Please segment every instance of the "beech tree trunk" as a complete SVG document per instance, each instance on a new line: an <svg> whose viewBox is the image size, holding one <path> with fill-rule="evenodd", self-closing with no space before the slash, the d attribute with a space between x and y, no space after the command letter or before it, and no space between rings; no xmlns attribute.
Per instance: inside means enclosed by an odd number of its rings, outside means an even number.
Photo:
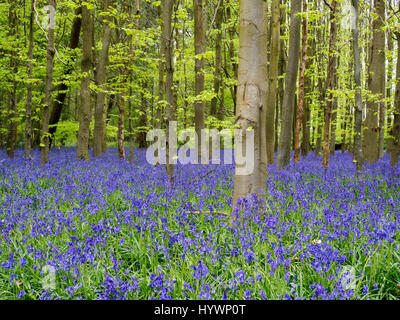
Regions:
<svg viewBox="0 0 400 320"><path fill-rule="evenodd" d="M104 18L104 27L102 43L102 49L100 58L96 67L96 83L98 90L97 94L95 110L94 117L95 125L94 123L93 142L93 156L97 157L102 155L102 144L104 135L105 127L104 114L106 107L106 94L105 92L106 88L107 76L106 69L108 62L109 49L111 40L111 32L112 32L110 24L112 19L110 15L106 15ZM113 5L113 0L104 0L104 9L108 11L108 7Z"/></svg>
<svg viewBox="0 0 400 320"><path fill-rule="evenodd" d="M301 21L299 14L301 11L301 0L291 2L291 12L289 53L286 71L285 88L282 106L282 120L280 136L278 149L277 164L279 168L283 168L290 163L290 155L294 117L294 104L299 62L300 40L300 29Z"/></svg>
<svg viewBox="0 0 400 320"><path fill-rule="evenodd" d="M363 159L362 136L362 115L363 109L362 102L361 89L362 91L361 82L361 57L359 45L359 29L358 25L359 19L359 0L352 0L352 4L354 8L355 12L355 20L356 22L353 27L353 43L354 65L354 76L356 89L355 102L355 126L354 147L354 151L356 166L357 173L361 172L363 167Z"/></svg>
<svg viewBox="0 0 400 320"><path fill-rule="evenodd" d="M52 144L52 138L57 129L57 125L60 119L67 95L68 86L65 82L68 78L74 69L73 63L75 60L75 55L71 62L65 69L64 73L62 77L62 81L58 84L55 90L58 94L54 100L49 122L50 144L50 148ZM80 36L81 26L81 20L82 8L80 7L75 10L75 17L72 25L70 39L69 48L72 50L78 48Z"/></svg>
<svg viewBox="0 0 400 320"><path fill-rule="evenodd" d="M239 61L237 103L237 123L242 130L242 148L246 151L246 130L252 128L254 132L254 170L245 174L238 174L243 167L237 163L234 180L234 190L233 201L234 209L237 207L238 200L251 194L258 194L260 198L265 194L267 173L266 152L265 118L266 108L265 104L267 87L267 45L266 22L266 2L262 0L240 0L240 7ZM233 214L232 220L236 218Z"/></svg>
<svg viewBox="0 0 400 320"><path fill-rule="evenodd" d="M300 161L300 146L301 148L300 139L301 128L303 121L305 100L305 76L307 57L307 44L308 26L307 17L303 16L302 24L303 30L301 59L299 83L299 98L297 114L296 120L295 135L294 162ZM307 0L303 0L303 14L307 13Z"/></svg>
<svg viewBox="0 0 400 320"><path fill-rule="evenodd" d="M52 88L53 74L53 62L55 53L54 42L54 35L55 31L54 27L50 25L47 36L47 51L46 55L47 63L46 70L45 93L45 97L43 111L42 129L41 150L41 164L48 164L49 142L49 125L50 109ZM49 0L48 5L56 8L56 0Z"/></svg>
<svg viewBox="0 0 400 320"><path fill-rule="evenodd" d="M83 76L81 82L81 101L79 113L79 127L77 141L77 158L83 160L89 160L89 153L88 149L89 145L89 129L91 118L91 108L90 83L90 72L92 68L92 24L91 13L87 6L83 4L82 9L82 41L83 45L82 54L82 70Z"/></svg>
<svg viewBox="0 0 400 320"><path fill-rule="evenodd" d="M167 126L166 139L166 172L172 185L174 182L174 161L171 157L170 152L171 142L169 138L170 132L170 128L169 124L173 121L176 121L176 100L177 102L176 92L174 84L174 71L173 42L172 17L174 6L174 0L166 0L163 5L163 20L164 22L163 37L166 37L165 55L166 77L166 98L167 102L166 109Z"/></svg>
<svg viewBox="0 0 400 320"><path fill-rule="evenodd" d="M273 0L271 6L271 48L268 84L267 100L266 105L266 137L267 159L269 164L274 164L275 137L275 112L278 104L277 103L278 71L280 52L280 0Z"/></svg>
<svg viewBox="0 0 400 320"><path fill-rule="evenodd" d="M32 91L33 83L32 85L33 69L33 58L34 36L34 14L35 16L34 7L34 1L36 0L31 0L31 9L29 23L29 39L28 60L29 58L28 65L28 78L27 91L26 114L25 142L24 152L25 158L31 158L31 150L32 128Z"/></svg>
<svg viewBox="0 0 400 320"><path fill-rule="evenodd" d="M9 158L13 159L17 144L16 137L17 139L17 85L16 76L18 69L18 63L15 57L16 53L12 50L10 50L10 70L12 70L10 77L10 87L8 95L8 109L7 118L8 126L6 146L6 151ZM10 29L9 36L15 36L17 31L18 19L16 12L16 8L12 5L9 10L9 21Z"/></svg>
<svg viewBox="0 0 400 320"><path fill-rule="evenodd" d="M223 81L222 56L222 24L224 9L224 0L218 0L217 3L218 7L216 15L215 24L215 31L217 32L215 40L215 60L214 83L214 93L217 95L211 100L210 115L216 117L220 117L223 106L223 99L222 101L223 93Z"/></svg>
<svg viewBox="0 0 400 320"><path fill-rule="evenodd" d="M332 0L330 5L331 9L330 18L330 29L329 52L328 64L327 79L327 91L328 95L326 104L325 108L324 125L323 153L323 166L328 170L329 162L329 154L330 156L329 148L330 130L330 126L332 110L334 96L333 95L334 84L335 70L335 64L336 60L335 49L337 33L336 11L337 5L336 0Z"/></svg>
<svg viewBox="0 0 400 320"><path fill-rule="evenodd" d="M373 39L371 45L371 55L369 69L368 88L373 95L377 95L379 99L369 100L367 102L367 109L364 132L364 160L371 164L375 163L378 159L379 153L378 132L380 131L378 123L378 117L380 106L383 102L385 95L385 32L382 28L385 20L385 0L374 0L374 8L377 15L373 22Z"/></svg>
<svg viewBox="0 0 400 320"><path fill-rule="evenodd" d="M198 138L197 153L197 157L199 164L205 156L201 147L202 143L201 138L201 130L204 129L204 114L205 102L200 98L198 98L203 92L205 88L204 75L205 59L201 55L205 53L206 45L206 36L204 18L205 18L204 9L204 0L193 0L194 20L194 42L196 59L195 57L195 93L196 97L195 106L195 130Z"/></svg>
<svg viewBox="0 0 400 320"><path fill-rule="evenodd" d="M388 141L388 150L390 154L391 158L390 163L393 167L398 163L400 154L400 50L398 50L396 73L397 82L396 83L395 100L394 107L395 105L393 124L390 133L391 138ZM398 48L400 48L400 31L397 35Z"/></svg>

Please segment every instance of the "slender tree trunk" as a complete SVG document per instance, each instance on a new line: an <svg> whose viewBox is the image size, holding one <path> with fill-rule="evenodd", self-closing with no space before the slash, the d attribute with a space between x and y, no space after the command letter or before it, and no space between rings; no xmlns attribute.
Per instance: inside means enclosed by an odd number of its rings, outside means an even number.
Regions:
<svg viewBox="0 0 400 320"><path fill-rule="evenodd" d="M214 92L216 95L211 102L210 115L216 117L221 112L222 104L222 99L221 101L223 79L222 60L222 24L224 9L224 0L218 0L217 3L218 7L216 15L215 24L215 31L217 32L215 40L215 60L214 83Z"/></svg>
<svg viewBox="0 0 400 320"><path fill-rule="evenodd" d="M355 126L354 147L354 151L356 166L357 173L362 171L363 165L362 133L362 109L361 82L361 58L359 44L359 30L358 26L359 18L359 0L352 0L352 4L354 8L355 12L355 22L353 28L353 43L354 65L354 74L356 90L355 113Z"/></svg>
<svg viewBox="0 0 400 320"><path fill-rule="evenodd" d="M33 57L34 35L34 1L36 0L31 0L31 7L29 27L29 39L28 60L29 58L28 65L28 78L27 91L26 114L26 119L25 142L25 158L31 158L31 150L32 128L32 91L33 83L32 85L33 69Z"/></svg>
<svg viewBox="0 0 400 320"><path fill-rule="evenodd" d="M145 91L147 91L148 86L147 81L145 81L142 86L143 86L143 90L141 93L141 113L139 117L139 126L138 130L137 141L139 148L146 148L147 144L146 139L146 129L145 129L147 125L147 111L148 105L147 101L145 97ZM132 129L133 131L133 126Z"/></svg>
<svg viewBox="0 0 400 320"><path fill-rule="evenodd" d="M301 145L301 152L304 158L310 153L311 149L311 132L310 134L311 126L311 114L310 105L311 100L309 95L313 90L314 85L311 74L312 72L312 67L315 59L316 43L314 34L313 33L311 38L310 43L307 47L307 55L305 79L304 90L304 113L302 127L303 135ZM315 24L311 24L311 25L315 31Z"/></svg>
<svg viewBox="0 0 400 320"><path fill-rule="evenodd" d="M134 161L134 145L133 122L133 112L132 108L133 108L132 100L130 97L129 102L129 122L130 140L129 161L132 162ZM135 0L135 11L136 15L135 22L135 29L139 31L140 15L140 0ZM142 108L143 108L140 122L140 126L146 126L146 105L147 107L146 101L143 94L142 99ZM136 41L133 45L131 50L132 60L134 60L136 49ZM139 148L145 148L146 144L145 137L143 142L139 143ZM132 98L132 85L129 88L129 94ZM147 79L143 89L147 89ZM130 75L130 80L132 83L132 72Z"/></svg>
<svg viewBox="0 0 400 320"><path fill-rule="evenodd" d="M204 77L205 58L202 56L205 52L206 44L206 37L204 19L204 0L193 0L194 14L194 41L196 58L195 59L195 93L196 97L195 108L195 129L198 139L198 143L196 151L197 153L197 158L200 164L202 159L205 159L204 151L201 147L202 143L201 138L201 130L204 129L204 115L205 101L198 97L203 93L205 88Z"/></svg>
<svg viewBox="0 0 400 320"><path fill-rule="evenodd" d="M57 125L60 119L65 102L67 94L68 86L66 82L74 69L73 63L75 60L75 55L70 64L66 68L62 77L62 81L58 84L55 90L58 94L54 100L49 122L50 144L51 147L52 141L52 137L57 129ZM73 21L70 38L69 48L72 50L78 48L80 36L81 24L81 18L82 8L78 7L75 12L75 17Z"/></svg>
<svg viewBox="0 0 400 320"><path fill-rule="evenodd" d="M301 148L300 140L301 126L303 122L304 111L305 99L305 76L307 57L307 45L308 25L307 18L305 15L303 16L302 25L303 29L302 46L300 71L299 84L299 99L297 115L296 120L295 135L294 162L300 161L300 146ZM303 0L303 14L307 13L307 0Z"/></svg>
<svg viewBox="0 0 400 320"><path fill-rule="evenodd" d="M373 38L371 46L371 57L369 67L368 89L371 91L371 94L378 95L379 100L367 101L367 112L365 121L364 136L364 160L371 164L375 163L378 159L379 154L378 141L378 134L379 130L378 121L378 115L381 104L382 107L385 94L385 32L382 28L385 20L385 0L374 0L374 6L377 16L373 23Z"/></svg>
<svg viewBox="0 0 400 320"><path fill-rule="evenodd" d="M328 169L329 163L329 148L330 128L330 124L334 97L333 96L334 85L335 69L335 64L336 60L335 49L337 33L336 10L337 4L336 0L331 0L330 27L329 54L328 62L327 83L327 89L328 97L327 102L325 107L324 128L323 153L323 164L326 170Z"/></svg>
<svg viewBox="0 0 400 320"><path fill-rule="evenodd" d="M259 194L260 198L265 192L266 187L267 163L263 162L266 158L266 149L265 118L266 106L265 106L267 86L267 45L266 22L266 2L262 0L241 0L240 5L240 18L238 88L237 99L237 123L242 131L242 150L246 150L246 136L247 129L253 128L254 132L254 170L250 171L243 170L243 166L236 164L236 168L234 180L234 190L233 203L235 209L239 199L247 196L251 194ZM236 217L232 216L232 220Z"/></svg>
<svg viewBox="0 0 400 320"><path fill-rule="evenodd" d="M269 164L274 164L275 134L275 111L277 107L277 95L278 73L280 50L280 0L273 0L271 6L271 12L272 16L271 21L271 48L268 85L266 108L266 133L267 159Z"/></svg>
<svg viewBox="0 0 400 320"><path fill-rule="evenodd" d="M47 60L46 72L45 91L45 96L43 112L42 128L41 151L41 164L48 164L49 142L49 125L50 109L52 88L53 74L53 62L55 53L54 42L54 35L55 31L54 27L50 23L50 27L48 31L47 48L47 52L46 56ZM56 4L55 0L49 0L48 4L56 9Z"/></svg>
<svg viewBox="0 0 400 320"><path fill-rule="evenodd" d="M170 133L170 124L172 121L176 121L176 92L174 84L174 72L173 49L173 32L171 22L172 24L172 16L174 8L174 0L166 0L163 5L163 12L164 30L163 34L166 39L165 55L166 77L166 98L167 102L166 111L167 124L166 141L166 172L172 185L174 182L174 159L172 159L170 152L175 147L169 139Z"/></svg>
<svg viewBox="0 0 400 320"><path fill-rule="evenodd" d="M330 155L333 156L335 155L336 139L336 124L337 120L338 104L337 97L334 97L332 108L331 128L330 131L331 131L330 136L330 148L329 146L330 151ZM338 87L337 72L335 72L334 79L334 88ZM338 68L340 64L339 61L339 57L337 60L337 64L335 68Z"/></svg>
<svg viewBox="0 0 400 320"><path fill-rule="evenodd" d="M300 30L301 20L299 14L301 11L301 0L298 1L292 1L291 6L290 38L288 63L286 71L285 88L282 107L282 122L278 150L277 164L279 168L283 168L290 163L291 140L294 117L294 104L299 61L300 41Z"/></svg>
<svg viewBox="0 0 400 320"><path fill-rule="evenodd" d="M9 53L10 55L10 69L12 72L10 76L11 87L9 90L8 113L7 115L8 119L8 128L6 146L6 151L9 158L13 159L17 144L16 138L17 136L17 95L17 83L16 76L18 69L18 63L16 59L15 60L16 53L13 48ZM10 28L9 35L14 37L17 33L18 19L16 12L16 8L14 6L10 6L9 15L9 24Z"/></svg>
<svg viewBox="0 0 400 320"><path fill-rule="evenodd" d="M88 149L89 143L89 128L91 120L91 108L90 83L90 72L92 68L92 29L91 31L92 25L91 13L87 6L83 4L82 9L82 39L83 43L82 64L82 70L83 76L81 82L81 103L79 113L79 126L77 142L77 159L89 160L89 153Z"/></svg>
<svg viewBox="0 0 400 320"><path fill-rule="evenodd" d="M125 127L125 123L126 95L124 90L123 90L120 96L120 102L118 106L119 108L118 129L118 155L119 159L125 159L125 154L124 141L125 135L124 131Z"/></svg>
<svg viewBox="0 0 400 320"><path fill-rule="evenodd" d="M282 36L280 40L280 49L278 69L279 69L278 90L277 94L279 103L277 105L277 114L279 113L278 123L275 127L275 144L274 151L278 153L279 139L279 131L280 125L282 121L282 109L284 93L285 83L285 77L286 63L287 57L285 40L282 35L285 35L286 13L286 4L281 7L280 12L280 33Z"/></svg>
<svg viewBox="0 0 400 320"><path fill-rule="evenodd" d="M102 43L102 49L101 54L96 67L96 77L97 75L96 84L98 88L95 110L94 118L95 122L94 127L94 134L93 156L97 157L102 155L102 144L105 128L104 115L104 111L106 108L106 92L105 94L107 78L107 73L106 69L108 62L109 49L111 40L111 32L112 32L110 24L112 18L108 13L104 18L104 27ZM104 0L104 6L105 10L108 10L108 7L113 5L113 0Z"/></svg>
<svg viewBox="0 0 400 320"><path fill-rule="evenodd" d="M229 59L231 62L233 74L234 79L237 80L238 78L238 65L236 61L235 48L234 42L235 36L235 26L233 23L228 29L228 33L230 39L228 47L228 51ZM232 93L232 97L234 104L235 113L236 115L237 103L236 99L237 95L237 85L234 84L232 89L231 91ZM232 19L231 10L229 3L226 9L226 18L229 23Z"/></svg>

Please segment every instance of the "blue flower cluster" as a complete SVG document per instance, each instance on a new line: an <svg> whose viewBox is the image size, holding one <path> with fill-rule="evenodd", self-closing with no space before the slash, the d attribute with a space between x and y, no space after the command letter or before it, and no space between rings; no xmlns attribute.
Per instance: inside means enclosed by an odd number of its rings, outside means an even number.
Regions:
<svg viewBox="0 0 400 320"><path fill-rule="evenodd" d="M117 159L116 150L109 150L103 157L84 162L75 160L76 153L74 149L51 150L50 164L41 167L39 152L33 153L34 161L22 159L22 150L18 150L15 161L7 159L5 152L0 150L0 299L223 299L396 299L400 297L399 243L400 239L400 167L391 168L387 157L365 168L364 174L357 178L351 154L338 154L333 157L328 171L323 170L320 158L311 155L297 164L290 164L284 171L270 165L265 200L252 196L241 201L240 217L233 225L226 214L231 212L234 169L232 165L185 166L177 165L175 172L175 184L171 187L163 166L152 166L145 161L145 150L137 150L134 163Z"/></svg>

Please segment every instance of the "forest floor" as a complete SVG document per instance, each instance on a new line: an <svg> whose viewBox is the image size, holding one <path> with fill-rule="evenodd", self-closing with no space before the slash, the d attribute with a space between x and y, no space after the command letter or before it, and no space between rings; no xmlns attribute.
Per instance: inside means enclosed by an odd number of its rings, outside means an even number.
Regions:
<svg viewBox="0 0 400 320"><path fill-rule="evenodd" d="M152 166L145 161L145 150L136 150L135 162L118 161L116 150L111 149L102 157L86 162L77 161L75 149L51 150L49 164L41 168L39 151L34 151L32 161L22 159L23 151L18 149L15 160L7 159L4 150L0 150L0 299L210 299L400 299L400 166L390 168L388 156L372 166L367 166L363 175L357 178L351 155L338 153L333 157L328 172L323 170L320 157L310 156L284 170L269 166L266 201L263 205L253 197L243 202L243 218L231 226L228 216L220 213L231 213L234 165L177 166L175 186L169 186L163 166Z"/></svg>

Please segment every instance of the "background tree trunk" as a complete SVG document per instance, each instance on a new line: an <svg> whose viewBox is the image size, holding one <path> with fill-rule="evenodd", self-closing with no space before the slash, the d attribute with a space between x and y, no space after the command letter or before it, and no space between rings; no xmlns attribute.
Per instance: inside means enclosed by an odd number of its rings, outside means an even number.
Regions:
<svg viewBox="0 0 400 320"><path fill-rule="evenodd" d="M373 39L371 45L371 55L369 67L368 89L371 91L371 94L378 95L380 100L384 99L385 93L385 32L382 28L385 20L385 0L374 0L374 7L375 11L378 16L373 22ZM378 131L379 133L378 121L379 105L384 101L377 101L374 99L373 101L367 100L367 109L364 132L364 160L371 164L375 163L378 159L379 154L378 143Z"/></svg>
<svg viewBox="0 0 400 320"><path fill-rule="evenodd" d="M88 149L89 143L89 127L91 120L91 108L90 83L90 72L92 68L92 24L91 13L85 4L82 7L82 39L83 43L82 56L82 70L83 76L81 82L81 103L79 113L79 128L77 142L77 159L89 160L89 153Z"/></svg>
<svg viewBox="0 0 400 320"><path fill-rule="evenodd" d="M355 113L355 126L354 147L354 151L356 164L356 168L357 172L362 171L363 165L362 133L362 110L361 81L361 61L359 43L359 30L358 26L359 18L359 0L352 0L352 4L355 10L355 16L356 22L353 27L353 43L354 65L354 74L356 90Z"/></svg>
<svg viewBox="0 0 400 320"><path fill-rule="evenodd" d="M47 52L46 56L47 60L46 72L45 91L45 98L44 102L42 126L41 153L41 164L48 164L49 142L49 125L50 109L52 88L53 74L53 63L55 52L54 43L54 39L55 27L50 26L48 31L47 48ZM56 8L55 0L49 0L48 5Z"/></svg>
<svg viewBox="0 0 400 320"><path fill-rule="evenodd" d="M280 52L280 0L273 0L271 4L271 48L268 84L267 100L266 105L266 137L267 159L269 164L274 164L275 137L275 111L277 107L277 99L278 71Z"/></svg>
<svg viewBox="0 0 400 320"><path fill-rule="evenodd" d="M206 44L206 36L204 20L205 15L203 10L204 0L193 0L194 20L194 37L195 53L196 57L195 60L195 93L196 97L202 94L205 88L204 81L204 75L205 59L201 55L205 54ZM205 156L201 147L202 143L201 138L201 130L204 129L204 113L205 103L202 99L196 98L195 107L195 130L198 137L197 154L197 158L200 164L202 159L205 159Z"/></svg>
<svg viewBox="0 0 400 320"><path fill-rule="evenodd" d="M336 0L332 0L331 4L330 23L329 57L328 60L327 85L327 90L328 96L325 108L324 125L323 155L323 164L326 170L328 169L329 163L329 149L330 129L330 125L334 95L333 97L335 70L335 66L336 58L335 51L337 31L336 12L337 3Z"/></svg>
<svg viewBox="0 0 400 320"><path fill-rule="evenodd" d="M294 115L294 103L296 91L296 85L298 72L300 44L300 29L301 21L299 14L301 11L301 1L291 1L291 12L289 53L286 71L285 88L282 106L282 120L278 151L277 164L279 168L282 168L289 164L290 160L291 140Z"/></svg>
<svg viewBox="0 0 400 320"><path fill-rule="evenodd" d="M94 118L95 122L94 127L93 139L94 137L93 152L93 156L97 157L102 155L102 145L105 128L104 113L105 108L106 110L106 92L105 92L107 85L107 73L106 69L108 62L109 49L111 40L111 32L112 32L110 24L112 18L108 13L104 18L104 28L102 44L102 49L100 58L96 67L96 75L97 95ZM108 7L113 5L113 0L104 0L104 10L108 10Z"/></svg>
<svg viewBox="0 0 400 320"><path fill-rule="evenodd" d="M25 142L24 154L26 158L31 158L31 150L32 128L32 91L33 83L32 85L33 69L33 58L34 36L34 1L36 0L31 0L31 7L29 23L29 39L28 60L29 58L28 65L28 78L27 91L26 114Z"/></svg>
<svg viewBox="0 0 400 320"><path fill-rule="evenodd" d="M64 107L65 101L67 95L68 85L64 82L67 80L74 69L73 62L75 62L75 56L70 63L66 68L62 77L61 82L57 86L55 90L58 94L54 100L49 122L50 144L50 148L52 144L52 138L57 129L57 125L59 121ZM80 36L81 26L81 20L82 8L80 7L75 10L75 17L72 25L70 39L69 48L72 50L78 48Z"/></svg>
<svg viewBox="0 0 400 320"><path fill-rule="evenodd" d="M300 146L301 148L300 140L301 126L303 122L304 111L305 99L305 76L307 57L307 44L308 26L307 17L303 15L302 24L303 30L301 59L299 83L299 99L297 115L296 119L295 136L294 161L295 162L300 161ZM307 0L303 0L303 14L307 14Z"/></svg>

